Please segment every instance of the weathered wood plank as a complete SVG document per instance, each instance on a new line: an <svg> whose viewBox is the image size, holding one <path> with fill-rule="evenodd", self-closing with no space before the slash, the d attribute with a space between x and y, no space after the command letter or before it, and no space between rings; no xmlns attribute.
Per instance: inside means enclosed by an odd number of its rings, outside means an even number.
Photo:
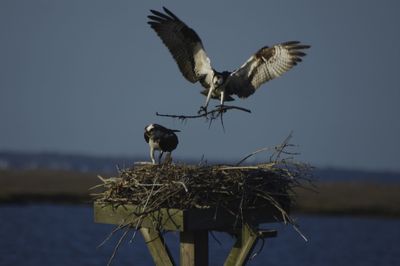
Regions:
<svg viewBox="0 0 400 266"><path fill-rule="evenodd" d="M130 224L134 225L138 224L138 217L133 213L138 212L137 206L133 205L122 205L115 207L109 204L94 202L94 218L95 222L99 223L114 224L118 225L125 224ZM154 228L154 220L159 221L159 225L165 230L182 231L184 226L183 221L183 211L175 209L161 209L141 218L140 222L140 226L143 227Z"/></svg>
<svg viewBox="0 0 400 266"><path fill-rule="evenodd" d="M197 231L184 231L180 233L180 265L191 266L208 266L208 230L199 230Z"/></svg>
<svg viewBox="0 0 400 266"><path fill-rule="evenodd" d="M237 230L237 226L243 224L236 219L238 218L223 210L207 209L193 209L189 210L167 209L161 209L141 217L140 229L156 265L175 265L162 237L159 233L158 228L154 228L156 220L157 226L163 230L172 231L180 231L180 261L181 265L196 266L208 266L208 231L215 230L219 231L232 232ZM243 265L247 262L252 251L259 238L272 237L276 237L276 230L270 230L258 231L253 229L255 225L262 223L273 222L278 221L274 218L276 211L264 207L262 210L256 210L248 211L242 215L246 220L238 234L238 238L227 258L224 264L226 266L236 266ZM133 214L139 212L138 206L126 204L128 205L113 206L108 203L94 202L94 210L95 222L121 225L125 224L138 225L138 217Z"/></svg>
<svg viewBox="0 0 400 266"><path fill-rule="evenodd" d="M232 231L242 221L238 221L236 216L229 213L225 210L221 209L217 210L213 208L207 209L191 209L187 210L171 209L164 209L164 208L149 214L141 219L141 226L150 228L154 227L154 221L156 220L158 224L163 230L180 231L205 230ZM94 202L94 216L95 222L111 224L129 224L136 225L138 221L138 217L133 214L139 210L137 206L128 204L115 207L108 203ZM261 210L246 211L243 216L247 220L244 222L251 224L257 224L277 221L275 217L281 217L272 209L264 208Z"/></svg>
<svg viewBox="0 0 400 266"><path fill-rule="evenodd" d="M156 266L171 266L176 265L170 252L164 241L163 237L161 235L158 231L154 229L147 228L141 227L140 231L144 239L153 259Z"/></svg>
<svg viewBox="0 0 400 266"><path fill-rule="evenodd" d="M247 223L242 228L242 229L238 236L237 240L227 258L223 266L240 266L244 265L248 260L251 253L258 240L257 232L252 229Z"/></svg>

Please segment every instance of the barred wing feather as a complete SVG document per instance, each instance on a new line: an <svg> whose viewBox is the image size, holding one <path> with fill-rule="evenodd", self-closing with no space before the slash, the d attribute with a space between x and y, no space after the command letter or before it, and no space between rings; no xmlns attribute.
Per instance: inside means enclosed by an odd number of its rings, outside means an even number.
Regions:
<svg viewBox="0 0 400 266"><path fill-rule="evenodd" d="M227 81L226 90L231 94L235 94L242 98L246 98L255 92L256 89L266 82L280 76L289 70L299 62L303 60L300 58L306 55L302 50L307 49L311 46L307 45L304 45L297 41L292 41L275 45L272 47L263 47L256 53L238 69L231 74Z"/></svg>
<svg viewBox="0 0 400 266"><path fill-rule="evenodd" d="M211 82L213 72L210 61L205 51L200 38L194 30L189 27L170 11L164 7L165 14L154 10L150 10L153 15L148 16L149 20L148 23L154 30L161 39L172 55L184 77L189 81L193 83L200 81L204 86L208 88Z"/></svg>

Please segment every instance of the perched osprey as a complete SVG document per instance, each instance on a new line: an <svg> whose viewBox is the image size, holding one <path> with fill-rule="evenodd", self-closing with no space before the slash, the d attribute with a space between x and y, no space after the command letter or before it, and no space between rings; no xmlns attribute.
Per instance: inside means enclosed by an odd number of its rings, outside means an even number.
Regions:
<svg viewBox="0 0 400 266"><path fill-rule="evenodd" d="M264 46L253 55L239 68L232 72L227 71L219 72L213 69L209 58L206 53L200 38L194 30L189 27L168 9L164 7L164 13L154 10L150 10L152 14L148 16L149 20L148 22L170 51L184 77L189 81L193 83L200 82L204 88L202 94L207 95L205 106L200 110L206 110L209 102L210 98L220 99L221 105L226 101L235 100L230 96L235 95L241 98L245 98L251 95L264 83L282 75L298 63L305 54L303 50L309 48L309 45L304 45L297 41L293 41L277 44L271 47Z"/></svg>
<svg viewBox="0 0 400 266"><path fill-rule="evenodd" d="M161 162L161 158L164 152L168 152L167 153L165 160L167 162L171 160L171 152L176 148L178 144L178 140L177 136L174 132L180 132L179 130L175 130L169 129L157 124L151 124L146 126L144 130L144 135L145 141L149 144L150 150L150 156L153 164L155 164L154 154L155 150L160 150L158 160L159 164Z"/></svg>

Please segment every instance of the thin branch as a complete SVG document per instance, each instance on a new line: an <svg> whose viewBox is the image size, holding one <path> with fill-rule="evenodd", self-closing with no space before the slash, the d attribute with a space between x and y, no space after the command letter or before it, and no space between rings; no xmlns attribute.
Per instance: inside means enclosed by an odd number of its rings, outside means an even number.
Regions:
<svg viewBox="0 0 400 266"><path fill-rule="evenodd" d="M102 247L115 233L124 228L128 226L124 221L123 223L115 227L109 234L97 247L98 248Z"/></svg>
<svg viewBox="0 0 400 266"><path fill-rule="evenodd" d="M188 192L188 189L184 182L180 181L173 181L173 183L177 184L181 184L183 187L186 193Z"/></svg>
<svg viewBox="0 0 400 266"><path fill-rule="evenodd" d="M114 250L107 264L107 266L110 266L120 246L122 242L126 236L129 231L129 227L128 229L126 229L122 236L120 238L118 242L114 248Z"/></svg>
<svg viewBox="0 0 400 266"><path fill-rule="evenodd" d="M212 236L215 241L221 246L222 246L222 244L220 240L216 238L216 237L213 231L209 231L211 236Z"/></svg>
<svg viewBox="0 0 400 266"><path fill-rule="evenodd" d="M166 117L177 118L181 120L192 119L204 117L208 119L212 119L212 120L217 118L221 115L229 110L235 109L249 113L251 113L251 110L241 107L235 106L221 105L223 106L219 105L215 109L195 115L183 115L165 114L161 114L157 112L156 113L157 116Z"/></svg>
<svg viewBox="0 0 400 266"><path fill-rule="evenodd" d="M154 183L155 185L158 178L157 177L154 179L153 186L152 185L151 190L141 211L141 213L145 213L147 205L148 204L150 199L153 194L154 188ZM137 230L138 230L139 226L140 226L144 215L141 215L136 225L134 233L130 241L130 243L132 243L134 238L135 238ZM161 189L157 190L155 194L160 190Z"/></svg>
<svg viewBox="0 0 400 266"><path fill-rule="evenodd" d="M254 169L258 169L261 167L257 166L226 166L218 168L218 170L237 170Z"/></svg>
<svg viewBox="0 0 400 266"><path fill-rule="evenodd" d="M275 154L275 161L279 159L281 154L296 155L298 155L298 153L292 153L285 151L285 147L286 148L293 145L289 144L289 141L292 137L293 131L290 132L290 133L281 144L273 147L265 147L255 151L249 154L239 161L236 165L237 166L238 166L244 162L244 161L253 156L261 152L272 150L274 150L278 152L276 153L271 155L270 161L272 161L272 159L274 156Z"/></svg>
<svg viewBox="0 0 400 266"><path fill-rule="evenodd" d="M261 237L262 243L259 249L257 250L259 251L254 252L249 259L249 260L253 260L257 255L258 257L259 252L260 254L263 249L265 244L265 240L266 239L262 238Z"/></svg>
<svg viewBox="0 0 400 266"><path fill-rule="evenodd" d="M275 147L276 153L271 155L270 160L276 161L280 159L281 154L284 153L285 155L285 149L290 146L294 146L293 145L289 144L290 139L292 138L293 132L292 130L289 134L281 144ZM275 157L275 159L274 160L271 158Z"/></svg>
<svg viewBox="0 0 400 266"><path fill-rule="evenodd" d="M239 161L236 165L237 166L238 166L246 160L251 157L261 152L267 151L272 149L275 147L270 148L272 147L264 147L264 148L257 150L249 154Z"/></svg>

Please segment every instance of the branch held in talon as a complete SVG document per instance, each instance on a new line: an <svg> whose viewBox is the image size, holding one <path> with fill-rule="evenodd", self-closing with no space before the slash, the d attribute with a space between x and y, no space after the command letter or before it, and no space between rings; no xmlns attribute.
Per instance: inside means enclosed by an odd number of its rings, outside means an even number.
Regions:
<svg viewBox="0 0 400 266"><path fill-rule="evenodd" d="M167 114L163 114L156 112L157 117L158 116L165 117L177 118L182 120L187 119L199 118L204 117L208 119L215 119L217 118L224 113L225 113L229 110L233 110L234 109L249 113L251 113L251 110L241 107L235 106L221 105L217 105L216 109L196 114L198 115L183 115Z"/></svg>
<svg viewBox="0 0 400 266"><path fill-rule="evenodd" d="M219 99L222 106L225 101L234 101L233 94L241 98L246 98L253 94L261 85L273 79L282 75L298 63L302 61L302 57L306 55L303 50L310 48L310 46L302 44L298 41L291 41L273 45L272 47L265 46L260 49L254 54L240 67L232 72L228 71L219 72L212 68L210 59L207 55L200 38L194 30L189 27L174 14L164 7L164 13L153 10L149 10L152 14L148 16L149 20L148 23L154 30L169 50L176 62L181 72L186 79L193 83L200 82L204 89L201 93L207 96L205 104L199 111L201 113L207 113L207 107L210 99Z"/></svg>

